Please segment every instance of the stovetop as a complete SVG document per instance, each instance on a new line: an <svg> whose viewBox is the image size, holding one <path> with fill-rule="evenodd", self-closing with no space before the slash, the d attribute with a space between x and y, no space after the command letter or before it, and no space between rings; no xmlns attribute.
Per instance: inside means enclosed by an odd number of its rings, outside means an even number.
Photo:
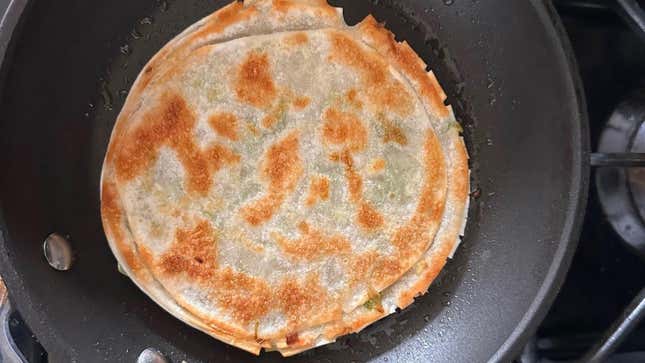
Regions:
<svg viewBox="0 0 645 363"><path fill-rule="evenodd" d="M645 284L645 262L629 250L612 228L604 214L597 194L593 170L589 198L584 226L570 270L563 286L550 311L538 330L536 337L530 344L534 345L535 353L531 359L526 359L521 362L543 362L572 360L579 357L597 341L623 309ZM634 91L645 88L645 41L641 39L616 15L608 9L582 9L578 6L564 5L565 1L560 1L558 8L574 49L584 86L589 117L592 149L596 150L601 132L614 108ZM645 362L645 324L641 324L611 359L616 362ZM642 352L639 357L634 352Z"/></svg>
<svg viewBox="0 0 645 363"><path fill-rule="evenodd" d="M524 363L570 361L581 356L601 335L645 284L645 262L629 250L614 231L604 215L595 190L595 182L592 174L588 208L581 237L570 271L562 288L551 309L522 357L516 361ZM606 9L583 9L570 3L586 3L582 1L556 1L576 56L584 85L589 113L592 149L596 147L600 133L613 109L630 93L640 88L645 90L645 43L611 11ZM612 357L611 362L645 362L645 324L641 324ZM29 362L47 362L46 354L35 342L17 313L11 319L11 330Z"/></svg>

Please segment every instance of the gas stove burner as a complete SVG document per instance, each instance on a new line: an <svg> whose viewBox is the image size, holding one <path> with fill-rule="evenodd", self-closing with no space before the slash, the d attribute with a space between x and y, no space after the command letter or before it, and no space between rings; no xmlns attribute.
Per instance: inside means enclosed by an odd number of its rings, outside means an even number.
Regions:
<svg viewBox="0 0 645 363"><path fill-rule="evenodd" d="M645 257L645 167L626 168L622 167L605 167L596 170L596 186L599 198L606 216L615 230L627 244L643 257ZM622 103L614 110L600 136L598 148L599 153L645 153L645 88L633 95Z"/></svg>

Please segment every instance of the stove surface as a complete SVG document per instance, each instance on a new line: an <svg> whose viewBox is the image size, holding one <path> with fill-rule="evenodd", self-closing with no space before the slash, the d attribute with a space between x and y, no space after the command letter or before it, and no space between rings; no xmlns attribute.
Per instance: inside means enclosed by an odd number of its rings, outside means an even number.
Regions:
<svg viewBox="0 0 645 363"><path fill-rule="evenodd" d="M597 341L623 309L645 284L645 262L626 247L621 238L612 228L604 214L596 193L595 176L592 170L589 200L585 222L576 253L566 280L550 311L538 330L536 338L530 343L533 353L523 357L520 362L537 362L568 361L579 357ZM610 10L586 10L563 2L556 2L575 53L583 82L586 95L590 124L592 150L596 150L600 134L609 116L618 104L638 89L645 89L645 43ZM614 362L645 362L645 324L641 324L610 360Z"/></svg>

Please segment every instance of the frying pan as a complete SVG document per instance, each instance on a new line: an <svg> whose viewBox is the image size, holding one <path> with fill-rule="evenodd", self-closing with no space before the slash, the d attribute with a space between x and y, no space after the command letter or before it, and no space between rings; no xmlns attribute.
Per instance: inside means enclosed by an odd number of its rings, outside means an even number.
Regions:
<svg viewBox="0 0 645 363"><path fill-rule="evenodd" d="M587 195L588 169L588 135L584 103L576 69L558 17L549 1L465 0L356 0L331 2L344 7L347 20L353 24L371 12L399 37L408 41L436 73L463 128L471 159L473 193L467 229L461 246L428 293L405 310L380 321L359 334L341 338L337 343L297 356L290 361L411 361L456 362L506 361L513 358L545 314L563 280L575 247ZM127 90L143 65L158 49L182 29L226 3L214 0L86 1L13 0L1 26L0 46L8 50L2 64L3 87L0 103L0 272L7 283L12 301L47 350L51 362L134 362L143 349L153 346L173 361L249 361L253 357L188 327L159 308L116 269L116 263L105 240L99 214L99 174L109 135ZM53 231L69 235L77 260L70 271L60 272L49 268L42 254L42 239ZM253 360L270 363L281 359L277 353L269 353Z"/></svg>

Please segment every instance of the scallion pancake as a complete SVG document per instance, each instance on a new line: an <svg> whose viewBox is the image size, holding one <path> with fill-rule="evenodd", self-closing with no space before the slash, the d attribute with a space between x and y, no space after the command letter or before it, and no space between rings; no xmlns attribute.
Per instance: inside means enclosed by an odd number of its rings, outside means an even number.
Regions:
<svg viewBox="0 0 645 363"><path fill-rule="evenodd" d="M178 318L228 343L258 354L261 346L290 354L334 340L410 303L415 295L424 292L455 246L464 223L468 186L467 157L451 109L443 104L445 96L432 75L407 44L399 44L370 17L356 27L345 26L340 11L318 1L261 1L234 2L181 33L155 56L140 74L116 123L104 163L102 183L102 215L108 241L124 270L144 292Z"/></svg>

